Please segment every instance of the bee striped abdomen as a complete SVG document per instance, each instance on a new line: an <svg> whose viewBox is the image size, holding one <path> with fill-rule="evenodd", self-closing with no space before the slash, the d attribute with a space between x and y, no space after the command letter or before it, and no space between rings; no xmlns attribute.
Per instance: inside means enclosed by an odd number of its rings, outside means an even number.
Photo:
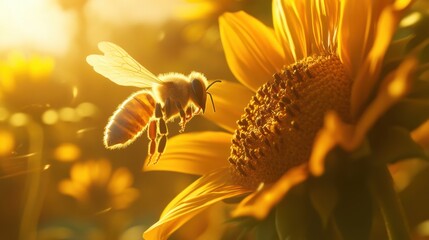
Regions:
<svg viewBox="0 0 429 240"><path fill-rule="evenodd" d="M150 93L145 90L143 90L132 95L121 104L110 119L106 127L104 135L104 145L108 148L118 148L125 147L136 139L143 131L146 127L150 119L153 115L155 107L155 101Z"/></svg>

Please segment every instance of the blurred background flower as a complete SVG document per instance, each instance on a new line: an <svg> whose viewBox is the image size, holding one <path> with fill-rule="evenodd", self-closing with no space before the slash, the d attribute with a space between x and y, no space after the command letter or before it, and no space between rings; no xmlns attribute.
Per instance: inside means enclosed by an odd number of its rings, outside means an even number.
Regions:
<svg viewBox="0 0 429 240"><path fill-rule="evenodd" d="M187 74L193 70L203 72L210 79L235 79L228 68L220 41L218 17L225 12L243 10L267 24L271 23L271 1L225 0L36 0L0 0L0 196L0 239L140 239L143 232L158 219L161 212L170 200L197 178L193 175L163 172L152 172L142 173L142 165L147 153L147 142L143 137L124 150L110 151L105 150L102 143L103 130L108 118L119 104L136 89L119 87L95 73L85 61L86 56L97 51L96 46L99 41L111 41L121 46L146 67L156 74L173 71ZM416 236L427 236L427 228L429 195L426 190L429 173L418 163L411 182L409 175L396 171L398 178L403 180L401 195L410 224ZM188 227L174 235L171 239L188 239L196 237L195 228L202 239L216 238L215 232L226 231L232 239L240 233L212 223L223 222L229 212L218 209L214 212L200 217ZM417 12L402 24L406 34L424 32L427 26L428 0L418 0L413 11ZM195 117L187 127L186 132L206 130L219 131L221 127L200 117ZM169 124L170 136L178 134L178 124Z"/></svg>
<svg viewBox="0 0 429 240"><path fill-rule="evenodd" d="M70 171L70 179L61 181L58 186L59 191L74 198L78 201L89 206L94 209L98 208L102 211L108 211L111 209L123 209L128 207L131 203L135 201L139 194L139 192L136 188L132 188L133 181L133 177L127 168L119 168L113 171L110 162L104 158L100 160L91 160L81 163L75 163Z"/></svg>
<svg viewBox="0 0 429 240"><path fill-rule="evenodd" d="M119 87L95 73L85 61L85 57L94 52L98 41L112 41L128 50L140 62L156 74L173 71L188 73L193 70L204 72L211 79L231 77L224 59L217 27L217 17L225 11L232 11L245 8L261 14L270 8L270 4L265 2L226 0L221 1L151 0L26 0L0 1L0 114L0 194L2 198L0 206L0 239L139 239L146 228L156 221L165 204L193 180L194 176L168 173L152 174L142 174L141 170L146 154L147 140L138 141L126 150L112 151L105 150L102 143L103 130L108 118L119 104L136 89ZM201 118L194 118L187 131L219 128ZM173 123L170 129L172 135L179 133L177 126Z"/></svg>

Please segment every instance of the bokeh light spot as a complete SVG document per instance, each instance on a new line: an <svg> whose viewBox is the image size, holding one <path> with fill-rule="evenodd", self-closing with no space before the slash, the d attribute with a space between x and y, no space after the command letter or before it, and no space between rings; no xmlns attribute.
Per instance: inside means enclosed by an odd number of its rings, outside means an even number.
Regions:
<svg viewBox="0 0 429 240"><path fill-rule="evenodd" d="M72 95L73 99L76 99L78 94L79 94L79 90L77 86L73 86L72 91Z"/></svg>
<svg viewBox="0 0 429 240"><path fill-rule="evenodd" d="M65 107L59 110L59 116L62 121L71 122L78 121L78 117L76 113L75 109L74 109L70 107Z"/></svg>
<svg viewBox="0 0 429 240"><path fill-rule="evenodd" d="M14 90L15 86L15 78L13 70L7 65L0 62L0 90L6 92L11 92Z"/></svg>
<svg viewBox="0 0 429 240"><path fill-rule="evenodd" d="M15 146L15 139L12 133L8 131L2 130L0 128L0 156L2 156L9 155L13 150Z"/></svg>
<svg viewBox="0 0 429 240"><path fill-rule="evenodd" d="M76 112L79 116L80 117L84 118L85 117L90 117L95 115L98 109L97 109L96 105L93 104L89 102L85 102L80 104L76 107Z"/></svg>
<svg viewBox="0 0 429 240"><path fill-rule="evenodd" d="M428 237L429 235L429 220L427 220L423 222L418 225L416 229L418 234L423 237Z"/></svg>
<svg viewBox="0 0 429 240"><path fill-rule="evenodd" d="M81 152L80 148L76 145L71 143L63 143L56 148L54 152L54 156L56 160L64 162L71 162L76 160L81 156Z"/></svg>
<svg viewBox="0 0 429 240"><path fill-rule="evenodd" d="M7 63L10 68L14 73L19 74L25 74L23 73L27 72L27 62L26 57L23 52L14 50L16 51L11 51L7 56Z"/></svg>
<svg viewBox="0 0 429 240"><path fill-rule="evenodd" d="M6 121L8 118L10 114L8 110L6 108L2 107L0 107L0 121Z"/></svg>
<svg viewBox="0 0 429 240"><path fill-rule="evenodd" d="M204 35L205 34L206 26L203 24L194 24L185 28L182 34L183 34L184 39L188 42L191 43L199 41Z"/></svg>
<svg viewBox="0 0 429 240"><path fill-rule="evenodd" d="M400 80L401 79L396 79L388 85L388 90L391 96L397 97L402 95L406 90L406 86L407 87L405 82Z"/></svg>
<svg viewBox="0 0 429 240"><path fill-rule="evenodd" d="M12 126L16 127L20 127L25 126L28 122L29 121L28 116L24 113L17 112L19 113L15 113L10 117L9 121Z"/></svg>
<svg viewBox="0 0 429 240"><path fill-rule="evenodd" d="M142 233L148 228L144 226L142 226L136 225L138 226L133 226L125 230L122 234L119 239L122 240L137 239L141 238Z"/></svg>
<svg viewBox="0 0 429 240"><path fill-rule="evenodd" d="M422 15L418 12L414 12L404 17L400 22L400 26L403 27L408 27L413 25L419 21L422 17Z"/></svg>
<svg viewBox="0 0 429 240"><path fill-rule="evenodd" d="M43 56L45 57L39 56L34 56L29 59L29 69L28 69L31 79L38 80L46 80L48 77L52 72L54 68L54 59L51 57Z"/></svg>
<svg viewBox="0 0 429 240"><path fill-rule="evenodd" d="M48 125L52 125L57 123L59 118L57 111L53 110L54 109L49 109L43 113L42 118L43 123L47 124Z"/></svg>

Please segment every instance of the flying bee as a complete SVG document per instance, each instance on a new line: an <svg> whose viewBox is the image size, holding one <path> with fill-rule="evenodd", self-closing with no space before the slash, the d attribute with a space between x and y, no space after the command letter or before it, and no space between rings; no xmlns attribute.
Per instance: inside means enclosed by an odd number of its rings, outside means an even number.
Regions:
<svg viewBox="0 0 429 240"><path fill-rule="evenodd" d="M137 137L139 137L146 128L149 141L148 152L150 162L156 151L157 153L156 162L165 150L167 141L168 129L166 123L178 117L181 119L180 124L181 128L180 132L184 131L187 122L196 114L204 113L208 93L215 111L212 95L207 90L215 83L221 81L217 80L210 84L202 73L196 72L192 72L187 76L177 73L169 73L156 76L140 64L127 53L124 49L110 42L99 42L98 47L105 55L89 55L86 59L89 64L93 67L95 71L119 85L139 87L141 89L130 96L120 105L110 118L105 129L103 142L107 149L123 148L134 142Z"/></svg>

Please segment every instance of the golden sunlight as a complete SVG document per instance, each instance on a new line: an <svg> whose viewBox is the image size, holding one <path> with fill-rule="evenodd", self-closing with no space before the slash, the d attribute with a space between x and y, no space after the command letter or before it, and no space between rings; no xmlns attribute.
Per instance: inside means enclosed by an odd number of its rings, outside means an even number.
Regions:
<svg viewBox="0 0 429 240"><path fill-rule="evenodd" d="M49 0L18 0L16 1L0 1L0 36L0 50L12 48L30 49L47 53L59 55L66 53L68 49L75 27L73 14L68 13L64 13L62 9L53 1Z"/></svg>
<svg viewBox="0 0 429 240"><path fill-rule="evenodd" d="M71 162L77 160L81 155L81 151L79 148L79 147L72 143L64 143L60 145L54 150L54 156L58 161L67 162Z"/></svg>
<svg viewBox="0 0 429 240"><path fill-rule="evenodd" d="M230 240L242 239L265 240L360 239L419 240L429 236L429 50L429 0L42 0L0 0L0 239L37 240L59 239Z"/></svg>
<svg viewBox="0 0 429 240"><path fill-rule="evenodd" d="M86 7L86 11L89 16L101 19L105 22L112 23L116 25L126 25L140 23L154 24L157 25L162 24L171 19L174 18L178 8L188 4L183 0L159 0L155 1L151 0L112 0L107 5L105 0L91 0ZM104 9L101 12L100 9Z"/></svg>
<svg viewBox="0 0 429 240"><path fill-rule="evenodd" d="M0 157L3 156L11 154L15 146L15 139L12 133L11 132L0 129L0 143L1 141L0 148Z"/></svg>

